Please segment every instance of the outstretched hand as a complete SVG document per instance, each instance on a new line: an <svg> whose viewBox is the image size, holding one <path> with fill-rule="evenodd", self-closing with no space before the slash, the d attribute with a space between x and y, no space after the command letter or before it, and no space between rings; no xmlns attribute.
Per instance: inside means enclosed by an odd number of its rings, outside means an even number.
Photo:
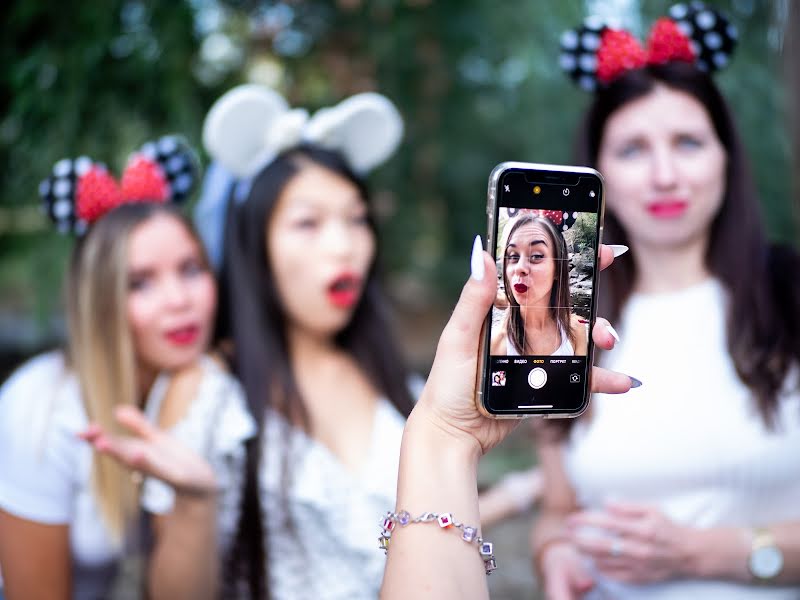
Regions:
<svg viewBox="0 0 800 600"><path fill-rule="evenodd" d="M482 250L480 238L476 238L472 259L472 275L465 285L454 311L441 336L432 368L421 398L409 420L422 421L469 445L477 445L480 452L485 453L505 438L518 424L520 420L494 419L486 417L479 412L475 404L476 376L481 332L484 321L497 294L496 266L490 255ZM592 379L592 392L623 393L631 389L631 379L626 375L594 367ZM615 340L605 320L598 319L592 331L594 343L605 349L612 349ZM613 263L613 252L606 246L601 246L600 268L605 269Z"/></svg>
<svg viewBox="0 0 800 600"><path fill-rule="evenodd" d="M131 406L121 406L115 410L116 421L132 434L128 436L115 435L104 430L100 425L92 424L83 432L78 435L93 446L96 451L111 457L135 472L160 479L175 489L176 493L187 495L209 495L217 492L217 484L213 470L204 458L169 434L154 426L139 409Z"/></svg>

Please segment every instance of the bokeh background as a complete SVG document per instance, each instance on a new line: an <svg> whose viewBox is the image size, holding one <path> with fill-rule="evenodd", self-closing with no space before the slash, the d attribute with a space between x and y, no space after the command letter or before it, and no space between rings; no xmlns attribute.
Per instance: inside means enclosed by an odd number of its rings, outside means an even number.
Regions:
<svg viewBox="0 0 800 600"><path fill-rule="evenodd" d="M485 189L489 170L503 160L569 163L575 130L589 98L562 75L557 66L559 35L591 13L617 19L641 35L673 2L658 0L162 0L18 0L4 2L0 16L0 378L24 357L63 340L61 283L72 241L55 233L39 209L37 186L58 159L86 154L119 171L128 153L144 141L168 132L180 132L198 146L201 124L210 104L229 87L248 80L274 86L294 104L314 110L360 91L377 90L393 98L405 118L408 132L399 155L374 173L371 180L382 230L380 242L388 286L411 364L426 373L437 336L468 270L468 256L474 235L485 231ZM794 0L709 0L729 15L740 31L740 44L731 66L716 78L734 107L754 167L769 230L773 238L794 242L797 233L798 161L800 10ZM485 461L486 480L535 461L523 432ZM498 597L530 597L529 572L521 540L517 565L493 580ZM511 525L504 536L525 529Z"/></svg>

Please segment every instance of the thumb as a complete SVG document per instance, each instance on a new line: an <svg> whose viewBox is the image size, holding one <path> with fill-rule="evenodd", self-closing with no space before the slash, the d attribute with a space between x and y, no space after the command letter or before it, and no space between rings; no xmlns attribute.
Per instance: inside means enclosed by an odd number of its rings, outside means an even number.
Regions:
<svg viewBox="0 0 800 600"><path fill-rule="evenodd" d="M115 412L115 417L120 424L136 436L147 440L152 439L157 432L156 428L151 424L142 411L135 407L131 406L119 406Z"/></svg>
<svg viewBox="0 0 800 600"><path fill-rule="evenodd" d="M442 334L440 344L466 354L476 354L479 342L479 336L485 319L495 299L497 291L497 280L495 263L483 249L480 236L476 236L473 246L471 260L471 276L465 285L451 317Z"/></svg>

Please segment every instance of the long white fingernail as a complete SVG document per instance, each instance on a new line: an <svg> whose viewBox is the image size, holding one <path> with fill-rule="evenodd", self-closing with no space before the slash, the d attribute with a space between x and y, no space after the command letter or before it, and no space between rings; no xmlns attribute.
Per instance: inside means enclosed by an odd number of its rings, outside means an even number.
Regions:
<svg viewBox="0 0 800 600"><path fill-rule="evenodd" d="M611 248L611 249L615 258L620 256L628 251L629 247L625 245L610 245L607 247Z"/></svg>
<svg viewBox="0 0 800 600"><path fill-rule="evenodd" d="M621 341L619 336L615 329L614 328L610 323L607 323L606 327L609 332L618 343Z"/></svg>
<svg viewBox="0 0 800 600"><path fill-rule="evenodd" d="M483 248L481 236L477 234L473 244L470 264L471 272L471 276L477 281L482 281L485 274L485 267L483 255Z"/></svg>

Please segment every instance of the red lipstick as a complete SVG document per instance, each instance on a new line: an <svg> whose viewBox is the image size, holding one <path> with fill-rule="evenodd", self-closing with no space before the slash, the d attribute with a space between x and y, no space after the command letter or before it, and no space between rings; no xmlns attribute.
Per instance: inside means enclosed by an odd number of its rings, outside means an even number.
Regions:
<svg viewBox="0 0 800 600"><path fill-rule="evenodd" d="M352 308L358 301L360 296L361 286L361 280L358 276L348 273L343 273L335 278L328 287L327 294L329 301L335 306L341 308Z"/></svg>
<svg viewBox="0 0 800 600"><path fill-rule="evenodd" d="M674 199L666 199L648 204L647 209L648 213L652 216L659 219L671 219L680 217L685 213L688 208L688 202L684 200Z"/></svg>
<svg viewBox="0 0 800 600"><path fill-rule="evenodd" d="M526 284L522 283L516 283L512 285L514 289L517 293L523 294L527 292L528 291L528 287Z"/></svg>
<svg viewBox="0 0 800 600"><path fill-rule="evenodd" d="M170 343L179 346L188 346L193 344L198 340L201 331L199 326L194 325L178 328L169 331L164 335Z"/></svg>

